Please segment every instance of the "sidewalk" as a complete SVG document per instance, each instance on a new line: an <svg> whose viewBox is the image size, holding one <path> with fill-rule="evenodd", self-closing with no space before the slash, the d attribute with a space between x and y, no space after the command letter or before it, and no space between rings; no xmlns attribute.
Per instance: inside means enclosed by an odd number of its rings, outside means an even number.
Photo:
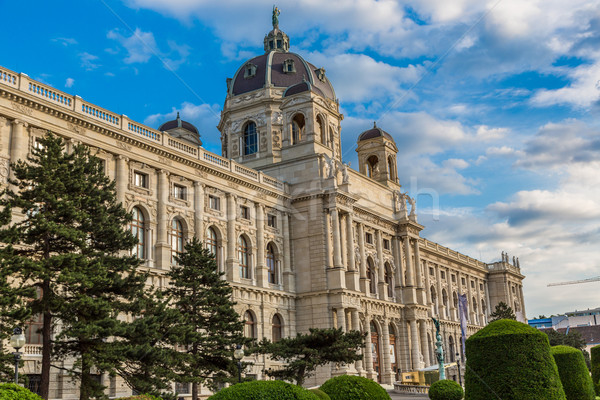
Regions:
<svg viewBox="0 0 600 400"><path fill-rule="evenodd" d="M392 391L394 390L388 390L388 392L392 400L414 400L429 399L428 395L424 394L416 394L412 395L404 394L399 394Z"/></svg>

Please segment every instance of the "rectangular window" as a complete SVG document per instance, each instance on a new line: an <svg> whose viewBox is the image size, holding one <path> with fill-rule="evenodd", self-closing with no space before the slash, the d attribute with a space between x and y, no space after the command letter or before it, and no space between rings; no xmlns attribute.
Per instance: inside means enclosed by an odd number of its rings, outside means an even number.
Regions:
<svg viewBox="0 0 600 400"><path fill-rule="evenodd" d="M250 212L248 207L244 206L240 206L240 217L244 219L250 219Z"/></svg>
<svg viewBox="0 0 600 400"><path fill-rule="evenodd" d="M173 187L173 195L176 199L185 200L186 200L186 194L187 196L186 189L188 189L184 186L175 184Z"/></svg>
<svg viewBox="0 0 600 400"><path fill-rule="evenodd" d="M209 207L214 210L220 210L220 198L215 196L210 195L209 198Z"/></svg>
<svg viewBox="0 0 600 400"><path fill-rule="evenodd" d="M466 285L466 281L464 277L462 278L461 279L461 283L464 287Z"/></svg>
<svg viewBox="0 0 600 400"><path fill-rule="evenodd" d="M473 281L471 281L471 288L474 289L475 287L475 282Z"/></svg>
<svg viewBox="0 0 600 400"><path fill-rule="evenodd" d="M268 213L267 219L268 217L268 221L267 222L269 227L277 228L277 219L275 215L269 214Z"/></svg>
<svg viewBox="0 0 600 400"><path fill-rule="evenodd" d="M35 137L33 143L33 147L38 150L42 150L44 146L42 144L40 141L40 138Z"/></svg>
<svg viewBox="0 0 600 400"><path fill-rule="evenodd" d="M185 382L185 383L180 382L176 382L175 385L175 392L180 395L190 394L190 390L189 383Z"/></svg>
<svg viewBox="0 0 600 400"><path fill-rule="evenodd" d="M429 273L432 277L434 274L434 269L433 267L429 267Z"/></svg>
<svg viewBox="0 0 600 400"><path fill-rule="evenodd" d="M370 244L374 243L373 242L373 236L372 234L367 232L366 234L365 232L365 241Z"/></svg>
<svg viewBox="0 0 600 400"><path fill-rule="evenodd" d="M387 239L383 239L383 248L387 250L391 249L390 248L390 241Z"/></svg>
<svg viewBox="0 0 600 400"><path fill-rule="evenodd" d="M454 275L451 275L451 277L452 283L456 283L456 275L452 274Z"/></svg>
<svg viewBox="0 0 600 400"><path fill-rule="evenodd" d="M137 171L135 171L134 174L134 185L139 187L148 188L149 184L148 175Z"/></svg>
<svg viewBox="0 0 600 400"><path fill-rule="evenodd" d="M441 279L445 279L445 271L440 271L440 275Z"/></svg>
<svg viewBox="0 0 600 400"><path fill-rule="evenodd" d="M480 291L481 291L485 290L483 289L483 285L484 284L480 283Z"/></svg>
<svg viewBox="0 0 600 400"><path fill-rule="evenodd" d="M30 391L39 395L41 394L41 374L27 374L28 382L27 387Z"/></svg>

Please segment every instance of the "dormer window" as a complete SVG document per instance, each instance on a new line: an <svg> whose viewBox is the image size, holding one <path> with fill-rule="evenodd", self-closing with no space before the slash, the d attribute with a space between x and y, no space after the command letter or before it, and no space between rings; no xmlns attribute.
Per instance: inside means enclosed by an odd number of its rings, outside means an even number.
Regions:
<svg viewBox="0 0 600 400"><path fill-rule="evenodd" d="M320 81L325 82L325 69L321 67L322 68L317 69L317 76Z"/></svg>
<svg viewBox="0 0 600 400"><path fill-rule="evenodd" d="M274 42L273 40L269 40L269 49L271 49L271 51L274 47Z"/></svg>
<svg viewBox="0 0 600 400"><path fill-rule="evenodd" d="M247 63L244 68L244 78L246 78L246 79L254 77L256 74L257 65L251 63Z"/></svg>
<svg viewBox="0 0 600 400"><path fill-rule="evenodd" d="M277 39L277 48L280 49L283 47L283 41L281 39Z"/></svg>
<svg viewBox="0 0 600 400"><path fill-rule="evenodd" d="M296 71L295 64L293 59L288 59L284 61L283 66L283 72L287 74L290 73L295 73Z"/></svg>

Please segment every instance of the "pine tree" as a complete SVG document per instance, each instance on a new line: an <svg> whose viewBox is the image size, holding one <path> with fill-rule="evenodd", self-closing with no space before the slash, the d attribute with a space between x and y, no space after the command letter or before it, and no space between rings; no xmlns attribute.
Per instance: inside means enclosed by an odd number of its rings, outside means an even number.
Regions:
<svg viewBox="0 0 600 400"><path fill-rule="evenodd" d="M489 323L500 319L509 319L516 320L516 317L511 307L509 307L505 302L499 302L497 306L495 307L495 311L490 314L490 318Z"/></svg>
<svg viewBox="0 0 600 400"><path fill-rule="evenodd" d="M43 398L48 399L49 373L52 359L74 356L78 361L67 371L80 379L80 400L102 396L102 387L93 380L92 367L100 371L108 370L117 355L111 354L106 338L123 333L124 325L116 316L131 311L132 302L144 288L145 276L135 273L140 261L136 257L122 255L135 245L135 237L125 228L132 216L116 201L115 186L104 173L101 161L91 155L89 149L82 145L75 145L71 152L65 152L64 140L48 132L28 158L28 162L20 161L12 166L18 191L7 190L0 203L6 213L14 212L11 224L0 229L0 238L5 245L0 251L3 270L10 274L16 285L36 289L39 295L29 303L33 315L43 315L42 382L41 393ZM56 321L60 321L61 328L52 334Z"/></svg>
<svg viewBox="0 0 600 400"><path fill-rule="evenodd" d="M326 329L310 328L309 333L305 334L298 333L295 338L283 338L276 342L271 342L265 338L258 345L256 352L269 355L274 360L284 361L286 365L280 369L265 371L267 375L280 379L296 381L297 385L302 385L306 379L315 371L317 367L331 362L347 364L363 359L359 351L363 347L366 335L358 331L350 331L345 333L340 329Z"/></svg>
<svg viewBox="0 0 600 400"><path fill-rule="evenodd" d="M166 275L170 279L168 288L163 291L179 314L179 320L173 324L170 336L172 344L181 350L177 365L178 381L192 383L192 400L198 400L198 384L210 380L213 374L219 371L226 371L231 364L233 351L236 345L248 343L248 339L243 337L243 321L233 308L232 289L219 272L214 257L197 239L193 239L185 245L183 253L175 258L176 263Z"/></svg>

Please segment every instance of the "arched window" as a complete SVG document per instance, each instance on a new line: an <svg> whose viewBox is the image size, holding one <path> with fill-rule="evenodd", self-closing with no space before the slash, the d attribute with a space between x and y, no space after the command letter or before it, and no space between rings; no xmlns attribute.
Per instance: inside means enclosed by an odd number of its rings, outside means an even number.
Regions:
<svg viewBox="0 0 600 400"><path fill-rule="evenodd" d="M132 250L132 254L138 258L143 259L146 257L145 247L146 243L146 237L145 220L144 216L142 212L138 207L134 207L132 211L133 217L132 221L130 226L132 234L137 238L138 242L136 246Z"/></svg>
<svg viewBox="0 0 600 400"><path fill-rule="evenodd" d="M206 247L215 258L217 261L217 265L218 263L218 241L216 232L214 228L210 227L207 232L206 240L205 241Z"/></svg>
<svg viewBox="0 0 600 400"><path fill-rule="evenodd" d="M326 140L324 126L321 116L317 116L316 123L316 132L318 139L322 144L326 144Z"/></svg>
<svg viewBox="0 0 600 400"><path fill-rule="evenodd" d="M389 263L385 262L385 281L387 284L387 291L389 299L394 297L394 290L393 273L392 269Z"/></svg>
<svg viewBox="0 0 600 400"><path fill-rule="evenodd" d="M273 316L272 323L272 342L276 342L280 340L282 337L282 322L280 317L277 313Z"/></svg>
<svg viewBox="0 0 600 400"><path fill-rule="evenodd" d="M252 339L256 338L256 328L255 330L256 323L253 315L251 311L246 311L244 315L245 324L244 325L244 335L249 338L253 338Z"/></svg>
<svg viewBox="0 0 600 400"><path fill-rule="evenodd" d="M397 179L397 175L396 175L394 158L393 156L389 156L388 159L388 179L395 182Z"/></svg>
<svg viewBox="0 0 600 400"><path fill-rule="evenodd" d="M369 288L370 286L370 293L375 294L377 293L377 285L375 271L375 267L371 258L367 258L367 277L370 281Z"/></svg>
<svg viewBox="0 0 600 400"><path fill-rule="evenodd" d="M372 320L370 324L371 340L371 348L373 364L373 368L376 373L377 371L378 378L378 382L381 382L380 364L379 355L379 336L377 327Z"/></svg>
<svg viewBox="0 0 600 400"><path fill-rule="evenodd" d="M247 244L247 240L241 235L238 240L238 254L239 270L240 278L244 278L249 279L249 249Z"/></svg>
<svg viewBox="0 0 600 400"><path fill-rule="evenodd" d="M330 128L329 131L329 137L328 146L333 148L334 146L334 133L333 128Z"/></svg>
<svg viewBox="0 0 600 400"><path fill-rule="evenodd" d="M292 144L296 144L303 140L305 126L305 122L304 115L299 113L294 116L292 120Z"/></svg>
<svg viewBox="0 0 600 400"><path fill-rule="evenodd" d="M455 349L454 339L452 335L450 335L448 341L449 341L449 345L450 361L453 362L454 362L456 358Z"/></svg>
<svg viewBox="0 0 600 400"><path fill-rule="evenodd" d="M245 125L243 133L243 154L248 155L255 154L258 149L258 141L257 137L256 124L251 121Z"/></svg>
<svg viewBox="0 0 600 400"><path fill-rule="evenodd" d="M179 256L183 252L184 242L184 235L182 222L179 219L175 218L172 221L170 236L171 242L171 262L172 264L176 263L175 257Z"/></svg>
<svg viewBox="0 0 600 400"><path fill-rule="evenodd" d="M379 170L378 161L379 163L378 157L374 155L371 155L367 160L367 176L371 178L375 178L376 175Z"/></svg>
<svg viewBox="0 0 600 400"><path fill-rule="evenodd" d="M267 259L268 279L269 283L274 284L278 284L278 274L274 250L273 246L270 242L267 247Z"/></svg>

